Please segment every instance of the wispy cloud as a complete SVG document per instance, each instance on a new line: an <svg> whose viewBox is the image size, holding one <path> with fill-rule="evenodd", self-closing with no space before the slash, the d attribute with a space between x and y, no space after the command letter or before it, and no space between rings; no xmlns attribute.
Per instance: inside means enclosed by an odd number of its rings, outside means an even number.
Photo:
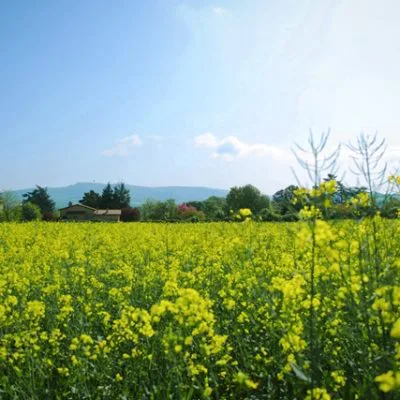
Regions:
<svg viewBox="0 0 400 400"><path fill-rule="evenodd" d="M275 146L268 145L263 143L250 144L242 141L235 136L230 136L223 138L219 138L211 133L205 133L198 136L194 140L196 147L208 148L212 150L211 157L231 161L238 158L246 158L251 156L260 157L265 157L267 156L280 159L289 157L291 155L287 152Z"/></svg>
<svg viewBox="0 0 400 400"><path fill-rule="evenodd" d="M126 156L130 154L138 147L142 146L142 141L137 133L123 138L119 140L109 149L104 150L101 155L108 156Z"/></svg>
<svg viewBox="0 0 400 400"><path fill-rule="evenodd" d="M212 7L212 10L215 15L225 15L229 14L229 10L225 8L217 6L213 6L215 7Z"/></svg>

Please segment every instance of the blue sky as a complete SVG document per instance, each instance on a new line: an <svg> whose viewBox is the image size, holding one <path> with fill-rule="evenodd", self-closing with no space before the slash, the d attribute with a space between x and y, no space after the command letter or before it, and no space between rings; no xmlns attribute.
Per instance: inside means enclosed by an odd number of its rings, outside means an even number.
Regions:
<svg viewBox="0 0 400 400"><path fill-rule="evenodd" d="M352 139L361 131L372 134L376 131L389 142L388 158L396 162L400 153L400 126L398 108L400 101L400 4L395 0L374 1L370 0L285 0L279 1L243 0L135 0L111 2L102 0L70 1L0 1L0 139L0 188L18 189L35 185L60 186L82 181L111 182L122 181L142 185L197 185L224 188L251 182L269 194L294 180L289 167L296 164L289 150L294 141L305 143L310 127L316 134L331 128L332 145Z"/></svg>

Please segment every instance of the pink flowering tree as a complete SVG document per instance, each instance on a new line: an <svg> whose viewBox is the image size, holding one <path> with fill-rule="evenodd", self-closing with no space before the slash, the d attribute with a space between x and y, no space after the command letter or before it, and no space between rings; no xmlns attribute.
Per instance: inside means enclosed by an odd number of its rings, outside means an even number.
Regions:
<svg viewBox="0 0 400 400"><path fill-rule="evenodd" d="M201 211L199 211L193 206L183 203L177 206L177 214L179 219L186 220L204 220L204 213Z"/></svg>

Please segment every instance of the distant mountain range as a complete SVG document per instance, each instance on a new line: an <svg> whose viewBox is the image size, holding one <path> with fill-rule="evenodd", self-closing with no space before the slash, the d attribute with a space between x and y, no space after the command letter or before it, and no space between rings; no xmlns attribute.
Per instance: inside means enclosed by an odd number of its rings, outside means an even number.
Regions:
<svg viewBox="0 0 400 400"><path fill-rule="evenodd" d="M201 201L206 199L211 196L226 197L228 190L203 187L177 186L153 187L140 186L125 184L130 193L132 206L139 206L148 199L163 201L170 199L175 199L178 204L183 202L194 201L194 200ZM56 203L56 207L59 208L67 206L69 201L76 203L82 198L84 193L93 190L101 194L105 184L99 183L77 183L63 187L48 187L48 193ZM33 190L33 188L29 188L14 191L17 197L22 200L23 194Z"/></svg>

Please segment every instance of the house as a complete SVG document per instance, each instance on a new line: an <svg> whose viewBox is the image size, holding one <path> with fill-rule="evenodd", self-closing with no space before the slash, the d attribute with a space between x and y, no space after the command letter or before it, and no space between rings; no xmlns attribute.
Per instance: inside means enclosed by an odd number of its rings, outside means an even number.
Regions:
<svg viewBox="0 0 400 400"><path fill-rule="evenodd" d="M121 210L119 209L98 209L94 211L93 216L93 220L96 221L111 221L115 222L120 221L121 214Z"/></svg>
<svg viewBox="0 0 400 400"><path fill-rule="evenodd" d="M82 221L93 221L116 222L120 221L121 210L115 209L97 209L78 203L60 209L60 216L61 220Z"/></svg>
<svg viewBox="0 0 400 400"><path fill-rule="evenodd" d="M61 220L87 221L92 220L94 212L96 209L85 205L79 204L74 204L60 209L60 216Z"/></svg>

